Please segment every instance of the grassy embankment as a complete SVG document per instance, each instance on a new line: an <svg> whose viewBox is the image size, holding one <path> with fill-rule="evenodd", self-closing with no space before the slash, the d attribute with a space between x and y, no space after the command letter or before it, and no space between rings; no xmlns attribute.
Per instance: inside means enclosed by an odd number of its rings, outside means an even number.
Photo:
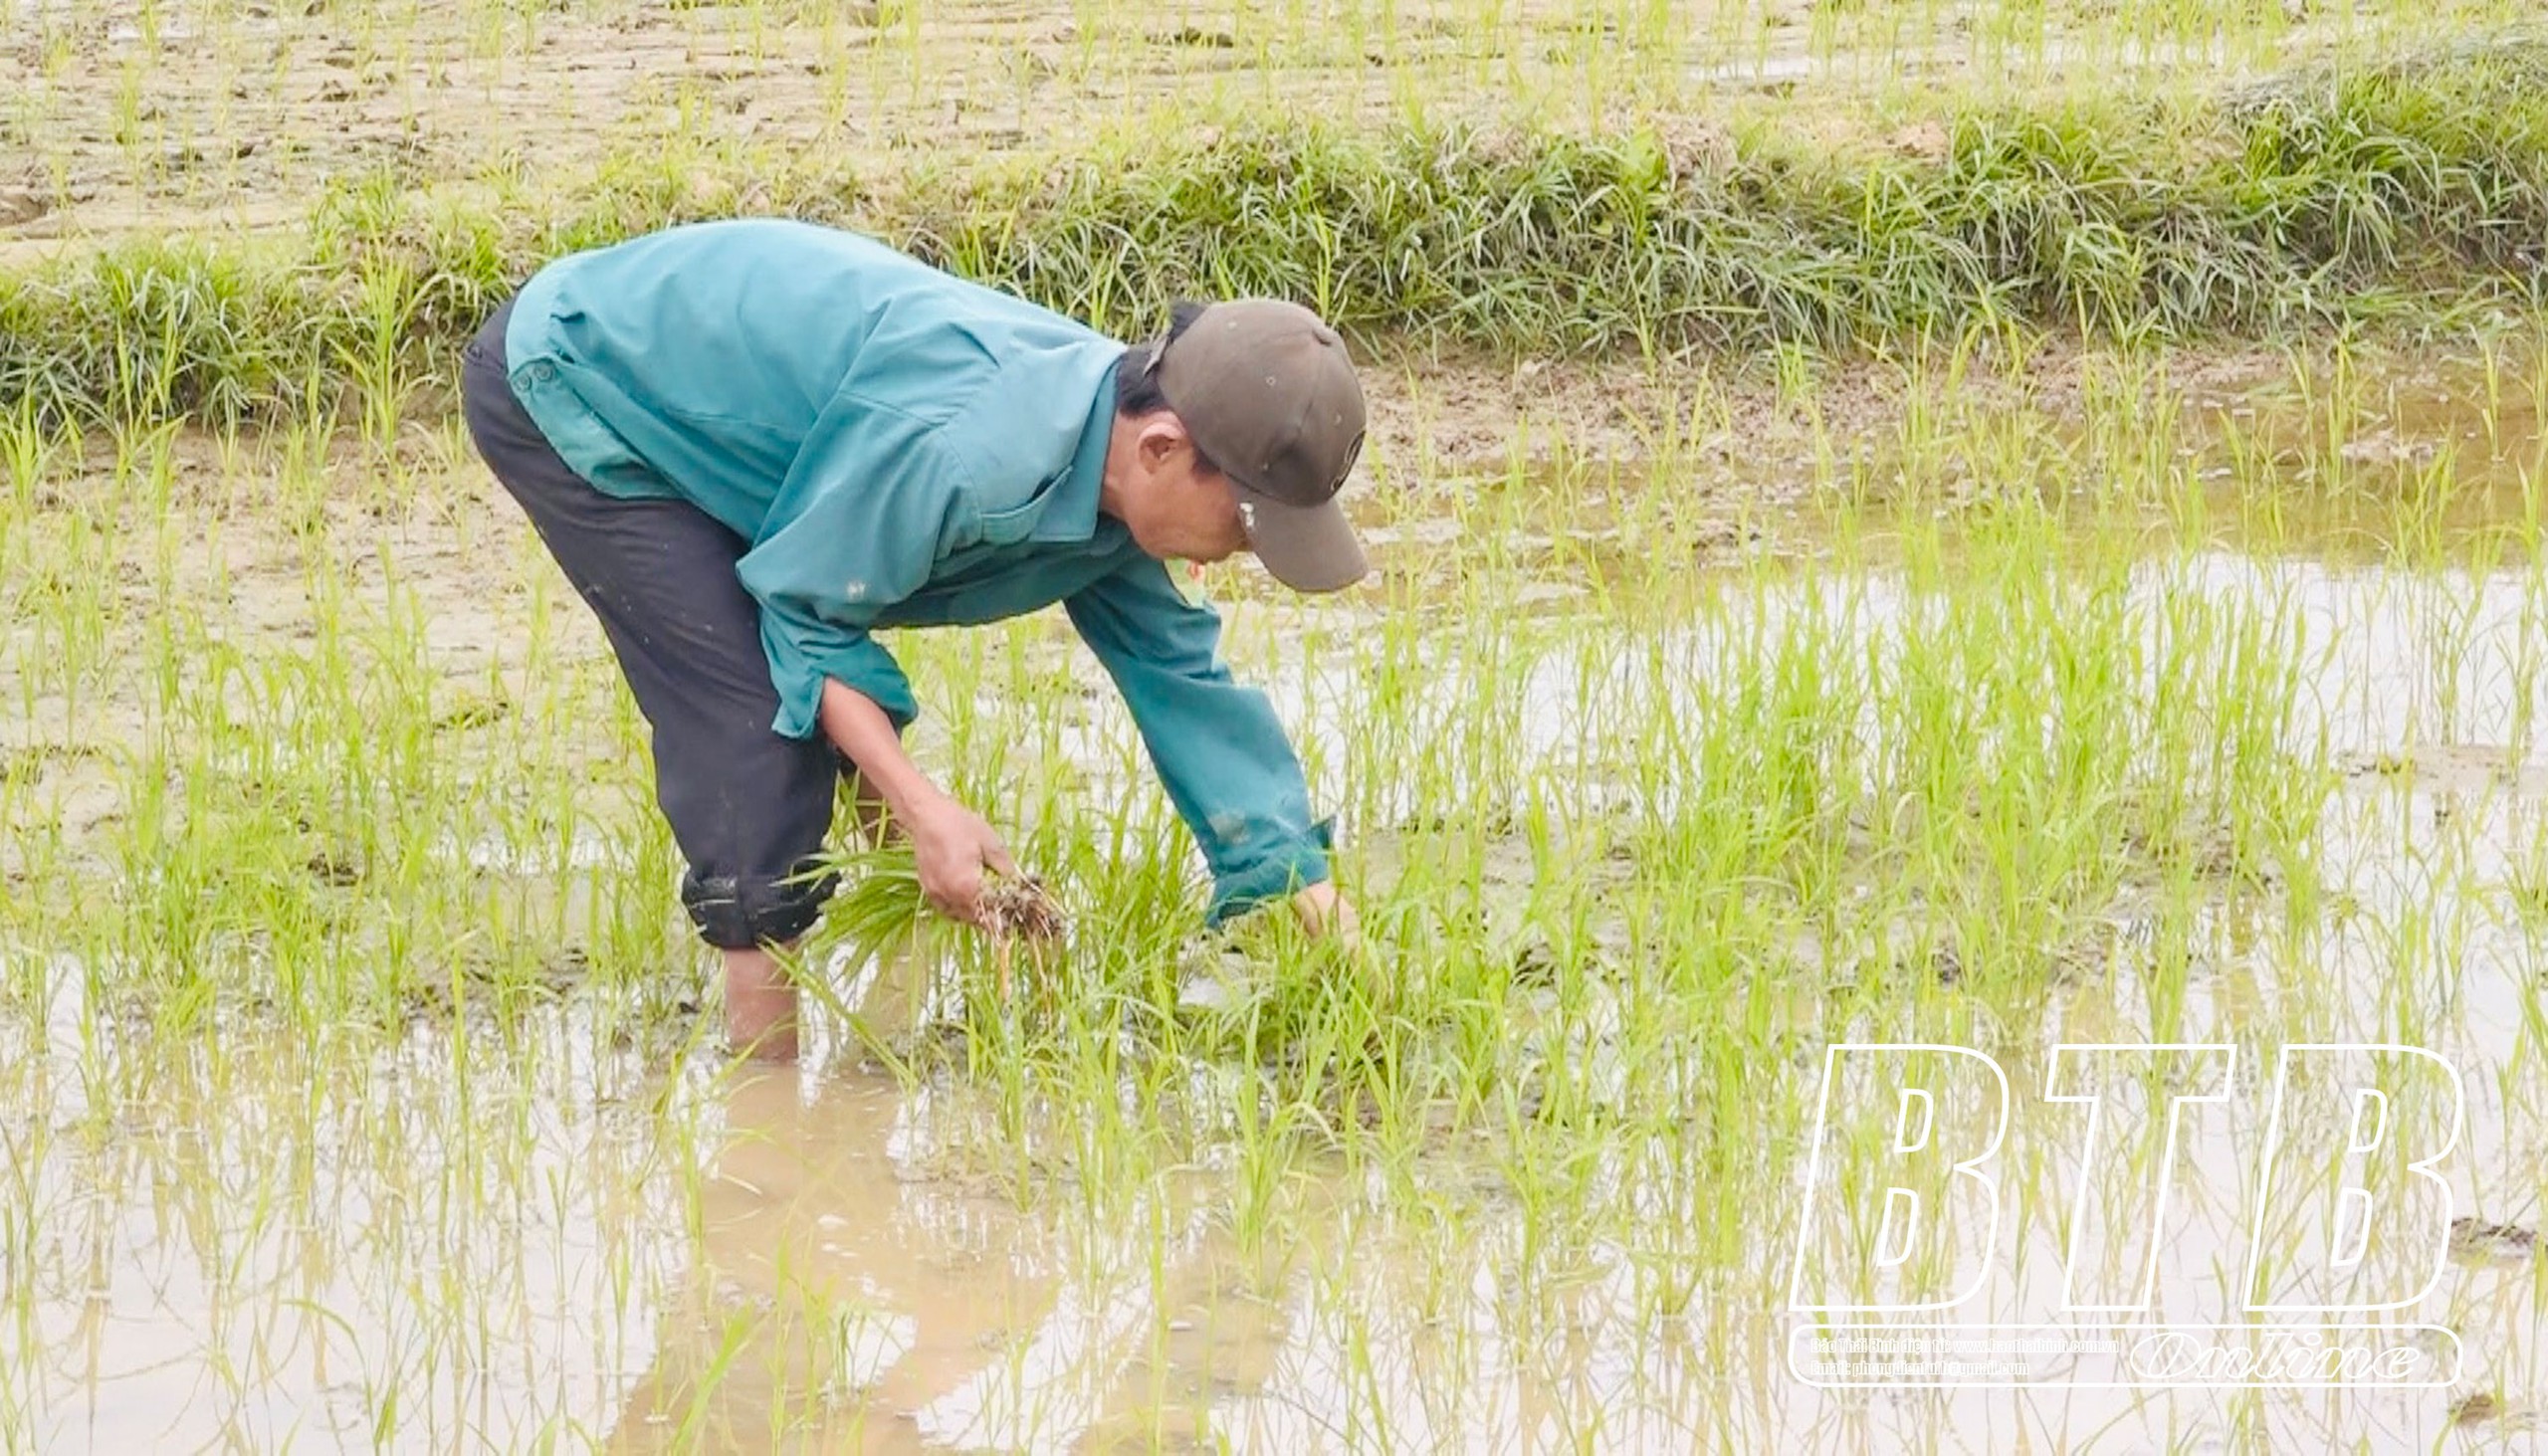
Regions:
<svg viewBox="0 0 2548 1456"><path fill-rule="evenodd" d="M566 193L425 196L381 177L337 182L297 232L258 244L180 238L120 244L8 278L0 298L0 398L45 418L237 421L319 403L391 420L421 383L448 376L459 340L539 260L670 223L745 211L789 214L870 229L960 272L1130 334L1154 325L1173 298L1263 292L1303 300L1360 332L1520 354L1859 347L1954 339L1976 328L2067 329L2138 342L2436 320L2481 305L2535 306L2548 197L2548 55L2525 41L2368 68L2304 73L2202 100L2009 104L1950 114L1940 156L1820 151L1801 136L1665 141L1651 131L1574 135L1424 126L1372 132L1287 123L1250 131L1192 127L1068 155L891 177L849 176L747 149L649 147Z"/></svg>

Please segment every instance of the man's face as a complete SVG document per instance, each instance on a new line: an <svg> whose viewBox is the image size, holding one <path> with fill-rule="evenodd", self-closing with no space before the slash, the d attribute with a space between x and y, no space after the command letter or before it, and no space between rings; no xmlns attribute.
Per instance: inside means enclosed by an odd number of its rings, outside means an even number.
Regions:
<svg viewBox="0 0 2548 1456"><path fill-rule="evenodd" d="M1222 474L1200 468L1197 455L1173 416L1158 416L1143 426L1135 451L1135 478L1125 496L1125 521L1146 553L1156 558L1218 562L1247 547L1247 539L1235 488Z"/></svg>

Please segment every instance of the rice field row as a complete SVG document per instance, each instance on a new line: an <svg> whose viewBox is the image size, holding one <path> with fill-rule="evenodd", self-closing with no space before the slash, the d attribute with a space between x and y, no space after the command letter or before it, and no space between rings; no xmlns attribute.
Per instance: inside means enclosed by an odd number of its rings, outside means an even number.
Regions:
<svg viewBox="0 0 2548 1456"><path fill-rule="evenodd" d="M2548 919L2548 46L2508 0L1686 0L1179 3L859 0L0 0L0 1450L2524 1450L2548 1418L2541 1222ZM895 638L925 711L911 746L1071 912L1061 945L1015 956L917 913L907 862L841 849L850 884L802 950L807 1056L785 1072L733 1062L632 707L590 616L471 451L450 404L458 343L541 261L674 222L741 213L849 225L1132 338L1181 297L1280 294L1346 325L1379 409L1354 506L1380 573L1308 606L1238 567L1210 573L1231 659L1294 730L1363 938L1313 944L1279 916L1204 931L1202 870L1118 701L1058 616ZM2079 1335L2082 1289L2179 1330L2277 1328L2253 1307L2417 1294L2336 1334L2408 1357L2424 1383L2097 1382L2090 1352L2040 1388L1842 1389L1799 1373L1860 1307L1971 1289L1948 1334ZM2378 1110L2296 1047L2412 1047ZM1931 1044L1925 1105L1833 1047ZM2347 1226L2340 1193L2407 1188L2451 1133L2410 1215ZM1900 1159L1921 1145L1988 1152L1980 1181Z"/></svg>
<svg viewBox="0 0 2548 1456"><path fill-rule="evenodd" d="M1300 943L1285 924L1199 940L1197 871L1123 717L1054 622L899 641L929 711L919 751L1062 893L1082 930L1003 1004L982 946L841 903L807 953L820 1008L802 1073L749 1073L717 1055L633 718L588 620L447 430L408 430L393 454L325 434L1 431L0 753L0 1130L15 1190L0 1206L0 1433L33 1449L154 1442L708 1450L743 1447L1659 1448L2503 1444L2537 1409L2540 917L2548 915L2537 422L2548 355L2516 329L2416 374L2346 354L2218 399L2154 385L2128 358L2089 372L2078 409L1977 404L1948 377L1910 380L1888 428L1761 470L1801 507L1675 490L1693 462L1571 457L1482 476L1390 457L1366 512L1383 574L1331 607L1291 608L1228 576L1234 654L1294 723L1366 917L1359 952ZM2456 1379L2439 1391L1941 1391L1870 1400L1798 1384L1783 1365L1798 1180L1829 1041L1941 1040L1983 1049L2039 1089L2054 1041L2222 1041L2237 1047L2236 1098L2195 1123L2159 1287L2178 1319L2233 1298L2271 1054L2294 1041L2395 1040L2433 1049L2462 1073L2468 1127L2447 1173L2462 1229L2421 1317L2457 1333ZM1997 1246L1985 1317L2029 1318L2065 1236L2053 1212L2082 1169L2067 1115L2029 1100L1998 1166L2018 1215Z"/></svg>

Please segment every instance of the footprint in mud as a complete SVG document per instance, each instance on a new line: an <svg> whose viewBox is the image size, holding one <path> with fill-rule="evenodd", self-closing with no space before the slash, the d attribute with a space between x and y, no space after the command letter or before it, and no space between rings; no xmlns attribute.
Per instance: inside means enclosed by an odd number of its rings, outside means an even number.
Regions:
<svg viewBox="0 0 2548 1456"><path fill-rule="evenodd" d="M1233 49L1237 44L1236 36L1231 32L1223 30L1207 30L1190 24L1171 32L1157 33L1150 37L1153 43L1160 46L1222 50Z"/></svg>
<svg viewBox="0 0 2548 1456"><path fill-rule="evenodd" d="M2490 1391L2476 1390L2455 1397L2447 1407L2451 1425L2462 1428L2491 1425L2499 1433L2536 1431L2540 1423L2536 1412L2525 1406L2509 1403Z"/></svg>
<svg viewBox="0 0 2548 1456"><path fill-rule="evenodd" d="M2528 761L2517 748L2502 744L2459 743L2422 745L2379 752L2340 753L2334 765L2341 774L2352 780L2385 779L2425 790L2480 793L2498 788L2526 796L2548 795L2548 769Z"/></svg>
<svg viewBox="0 0 2548 1456"><path fill-rule="evenodd" d="M304 868L315 878L324 884L341 888L359 885L366 877L360 860L350 855L341 855L323 850L308 856Z"/></svg>
<svg viewBox="0 0 2548 1456"><path fill-rule="evenodd" d="M2477 1424L2495 1419L2501 1412L2501 1403L2490 1393L2477 1391L2456 1399L2451 1404L2449 1413L2452 1424L2463 1426Z"/></svg>
<svg viewBox="0 0 2548 1456"><path fill-rule="evenodd" d="M2521 1264L2535 1258L2538 1252L2538 1236L2534 1230L2514 1224L2487 1222L2467 1215L2452 1220L2448 1243L2449 1256L2465 1263Z"/></svg>

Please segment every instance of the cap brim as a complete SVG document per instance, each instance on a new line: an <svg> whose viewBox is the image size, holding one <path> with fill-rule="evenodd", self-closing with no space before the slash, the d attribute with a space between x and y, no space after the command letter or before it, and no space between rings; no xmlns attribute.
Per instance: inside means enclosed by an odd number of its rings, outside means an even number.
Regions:
<svg viewBox="0 0 2548 1456"><path fill-rule="evenodd" d="M1269 572L1292 590L1312 593L1336 591L1362 581L1371 572L1368 559L1338 500L1332 499L1319 505L1305 507L1280 502L1235 482L1242 505L1242 518L1251 548Z"/></svg>

